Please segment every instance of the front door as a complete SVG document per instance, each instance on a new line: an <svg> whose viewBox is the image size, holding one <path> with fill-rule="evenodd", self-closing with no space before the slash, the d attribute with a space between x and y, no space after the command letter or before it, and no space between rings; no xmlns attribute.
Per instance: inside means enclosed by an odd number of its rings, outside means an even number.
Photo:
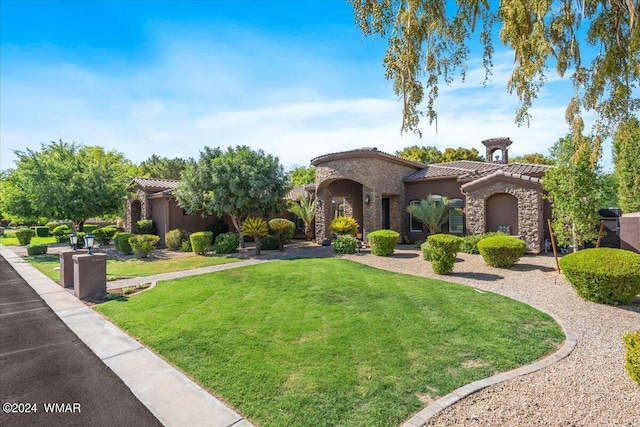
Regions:
<svg viewBox="0 0 640 427"><path fill-rule="evenodd" d="M390 229L390 198L386 197L382 197L382 228L385 229Z"/></svg>

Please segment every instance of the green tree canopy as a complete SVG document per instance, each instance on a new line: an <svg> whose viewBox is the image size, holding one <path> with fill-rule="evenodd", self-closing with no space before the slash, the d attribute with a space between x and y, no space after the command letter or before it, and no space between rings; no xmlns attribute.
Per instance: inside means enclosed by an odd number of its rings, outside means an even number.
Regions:
<svg viewBox="0 0 640 427"><path fill-rule="evenodd" d="M230 215L236 231L241 232L241 224L248 216L264 216L280 210L284 207L284 198L290 188L284 170L277 157L265 154L262 150L254 151L246 146L239 146L222 152L218 147L214 149L207 147L200 154L198 161L190 160L182 175L182 179L175 191L176 198L180 206L191 214L201 210L203 214Z"/></svg>
<svg viewBox="0 0 640 427"><path fill-rule="evenodd" d="M414 145L405 148L400 151L396 151L395 155L408 160L425 164L448 162L459 160L463 160L484 161L484 157L474 148L470 149L461 147L455 148L447 147L443 153L436 146L422 146Z"/></svg>
<svg viewBox="0 0 640 427"><path fill-rule="evenodd" d="M554 161L550 158L540 153L531 153L529 154L525 154L521 156L509 157L509 163L527 163L532 164L553 165Z"/></svg>
<svg viewBox="0 0 640 427"><path fill-rule="evenodd" d="M148 177L154 178L178 180L181 178L181 172L185 169L187 162L183 159L178 157L174 158L161 157L154 154L146 160L141 163L140 166L144 175Z"/></svg>
<svg viewBox="0 0 640 427"><path fill-rule="evenodd" d="M127 185L141 171L120 153L115 151L106 151L101 147L66 143L61 141L42 144L40 151L16 151L16 168L7 173L3 182L2 211L8 214L23 217L42 217L71 220L76 228L81 229L85 220L92 217L117 214L121 212Z"/></svg>
<svg viewBox="0 0 640 427"><path fill-rule="evenodd" d="M615 169L615 173L618 180L618 203L623 212L629 213L634 212L640 212L640 121L636 117L632 117L621 123L616 132L613 139L613 157Z"/></svg>
<svg viewBox="0 0 640 427"><path fill-rule="evenodd" d="M574 94L568 102L567 119L571 124L580 114L581 108L596 112L598 132L608 129L629 112L640 109L640 98L633 91L638 85L640 74L640 8L637 1L588 0L508 1L495 2L471 0L457 0L455 4L438 0L349 0L353 5L356 22L365 35L377 34L388 39L388 47L383 62L386 69L386 78L393 80L394 90L403 100L402 130L419 133L419 119L425 114L431 123L437 119L435 104L441 84L450 84L458 75L465 80L471 44L478 42L482 45L486 81L491 75L495 45L502 44L514 52L514 63L510 78L506 85L509 93L515 92L520 103L514 120L520 125L530 120L529 109L548 78L552 67L559 76L569 75L574 87ZM599 149L599 137L595 145Z"/></svg>
<svg viewBox="0 0 640 427"><path fill-rule="evenodd" d="M602 195L597 167L592 165L591 158L595 143L594 138L582 136L578 138L571 134L558 140L551 150L551 156L557 165L547 170L542 180L543 187L549 193L545 197L551 202L553 229L556 238L560 245L572 244L575 252L585 243L596 241L598 233L597 228L599 221L598 211L602 206Z"/></svg>
<svg viewBox="0 0 640 427"><path fill-rule="evenodd" d="M308 167L302 166L295 166L288 173L290 185L293 187L303 185L310 184L315 182L315 167L313 166Z"/></svg>

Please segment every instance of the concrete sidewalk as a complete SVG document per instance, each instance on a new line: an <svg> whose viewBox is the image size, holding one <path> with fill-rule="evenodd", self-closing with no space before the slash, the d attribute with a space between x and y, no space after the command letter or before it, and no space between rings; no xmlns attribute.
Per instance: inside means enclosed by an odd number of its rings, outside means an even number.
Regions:
<svg viewBox="0 0 640 427"><path fill-rule="evenodd" d="M103 363L111 369L162 424L168 426L181 426L250 427L250 423L156 355L77 299L69 292L47 277L9 249L0 245L0 254L33 289L37 294L66 325L79 338L88 346ZM228 266L241 266L243 263L235 263Z"/></svg>

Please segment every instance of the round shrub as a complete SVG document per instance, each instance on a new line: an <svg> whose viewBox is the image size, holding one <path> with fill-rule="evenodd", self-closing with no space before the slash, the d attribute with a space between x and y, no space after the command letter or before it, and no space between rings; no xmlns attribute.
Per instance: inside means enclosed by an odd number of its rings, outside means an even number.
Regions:
<svg viewBox="0 0 640 427"><path fill-rule="evenodd" d="M356 253L356 248L357 242L354 236L348 235L340 235L333 243L335 252L341 254L352 254Z"/></svg>
<svg viewBox="0 0 640 427"><path fill-rule="evenodd" d="M193 233L188 237L191 243L192 251L196 254L203 254L211 251L212 243L212 237L213 233L210 231L202 231Z"/></svg>
<svg viewBox="0 0 640 427"><path fill-rule="evenodd" d="M134 234L121 232L116 234L113 239L117 249L124 255L129 255L133 253L132 248L129 242L129 238Z"/></svg>
<svg viewBox="0 0 640 427"><path fill-rule="evenodd" d="M107 226L94 230L93 233L97 242L101 245L109 245L111 241L117 232L117 229L113 226Z"/></svg>
<svg viewBox="0 0 640 427"><path fill-rule="evenodd" d="M350 235L354 236L358 233L359 225L355 219L351 217L338 216L332 220L329 226L330 231L339 235Z"/></svg>
<svg viewBox="0 0 640 427"><path fill-rule="evenodd" d="M226 254L233 253L237 252L238 247L240 242L238 234L231 232L220 234L216 239L214 245L214 249L216 253L221 254Z"/></svg>
<svg viewBox="0 0 640 427"><path fill-rule="evenodd" d="M266 250L279 250L280 248L280 240L278 235L274 235L270 234L261 238L261 249Z"/></svg>
<svg viewBox="0 0 640 427"><path fill-rule="evenodd" d="M463 241L460 248L460 251L465 253L472 254L478 254L480 253L477 245L479 241L485 238L500 235L506 235L505 233L499 232L485 232L487 233L480 234L470 235L463 237Z"/></svg>
<svg viewBox="0 0 640 427"><path fill-rule="evenodd" d="M437 235L432 235L427 238L429 255L433 269L436 274L449 274L453 271L453 267L455 263L456 255L459 250L462 240L460 237L446 234L435 234Z"/></svg>
<svg viewBox="0 0 640 427"><path fill-rule="evenodd" d="M579 296L590 301L609 304L630 304L640 292L640 255L627 250L608 248L592 248L583 250L563 256L559 262L562 271Z"/></svg>
<svg viewBox="0 0 640 427"><path fill-rule="evenodd" d="M68 233L72 232L69 226L65 224L56 227L52 230L51 234L56 238L56 242L61 243L68 241L67 233Z"/></svg>
<svg viewBox="0 0 640 427"><path fill-rule="evenodd" d="M189 240L190 235L188 231L180 229L173 229L166 233L165 238L165 243L167 248L172 251L180 251L184 241Z"/></svg>
<svg viewBox="0 0 640 427"><path fill-rule="evenodd" d="M625 367L632 380L639 384L640 384L640 330L626 333L623 337L623 341L625 345Z"/></svg>
<svg viewBox="0 0 640 427"><path fill-rule="evenodd" d="M52 233L54 229L60 225L58 222L52 221L47 223L46 222L46 227L48 228L50 233Z"/></svg>
<svg viewBox="0 0 640 427"><path fill-rule="evenodd" d="M525 252L526 248L526 243L519 238L505 235L498 235L482 239L477 244L479 251L483 258L486 264L494 267L503 268L509 268L516 264Z"/></svg>
<svg viewBox="0 0 640 427"><path fill-rule="evenodd" d="M150 219L144 219L136 222L136 232L140 234L155 234L156 230L152 220Z"/></svg>
<svg viewBox="0 0 640 427"><path fill-rule="evenodd" d="M431 260L430 255L430 245L428 241L428 240L423 243L420 246L422 254L424 260L429 261Z"/></svg>
<svg viewBox="0 0 640 427"><path fill-rule="evenodd" d="M35 243L37 244L33 244L27 245L26 250L27 248L27 253L29 256L46 254L48 250L48 246L47 244L39 243Z"/></svg>
<svg viewBox="0 0 640 427"><path fill-rule="evenodd" d="M374 231L368 234L368 239L372 254L380 256L389 256L393 254L394 250L398 243L400 235L396 231L383 229Z"/></svg>
<svg viewBox="0 0 640 427"><path fill-rule="evenodd" d="M157 236L149 234L137 234L132 236L128 239L129 243L134 254L137 258L147 258L150 253L154 250L160 238Z"/></svg>
<svg viewBox="0 0 640 427"><path fill-rule="evenodd" d="M27 227L23 227L15 231L15 235L20 245L21 245L25 246L30 244L31 240L35 235L35 233L32 229Z"/></svg>
<svg viewBox="0 0 640 427"><path fill-rule="evenodd" d="M192 252L191 242L189 238L188 238L182 242L180 249L181 252Z"/></svg>

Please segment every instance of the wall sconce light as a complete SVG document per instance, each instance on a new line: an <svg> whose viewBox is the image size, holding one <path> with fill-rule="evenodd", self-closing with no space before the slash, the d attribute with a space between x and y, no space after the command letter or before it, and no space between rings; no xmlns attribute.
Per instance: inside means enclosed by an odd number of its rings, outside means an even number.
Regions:
<svg viewBox="0 0 640 427"><path fill-rule="evenodd" d="M364 200L367 205L369 205L369 204L371 200L371 198L369 194L366 194Z"/></svg>
<svg viewBox="0 0 640 427"><path fill-rule="evenodd" d="M70 242L74 251L77 250L77 245L78 237L74 230L70 236Z"/></svg>
<svg viewBox="0 0 640 427"><path fill-rule="evenodd" d="M92 255L92 249L94 245L94 236L93 236L90 231L84 238L85 246L88 250L88 254Z"/></svg>

